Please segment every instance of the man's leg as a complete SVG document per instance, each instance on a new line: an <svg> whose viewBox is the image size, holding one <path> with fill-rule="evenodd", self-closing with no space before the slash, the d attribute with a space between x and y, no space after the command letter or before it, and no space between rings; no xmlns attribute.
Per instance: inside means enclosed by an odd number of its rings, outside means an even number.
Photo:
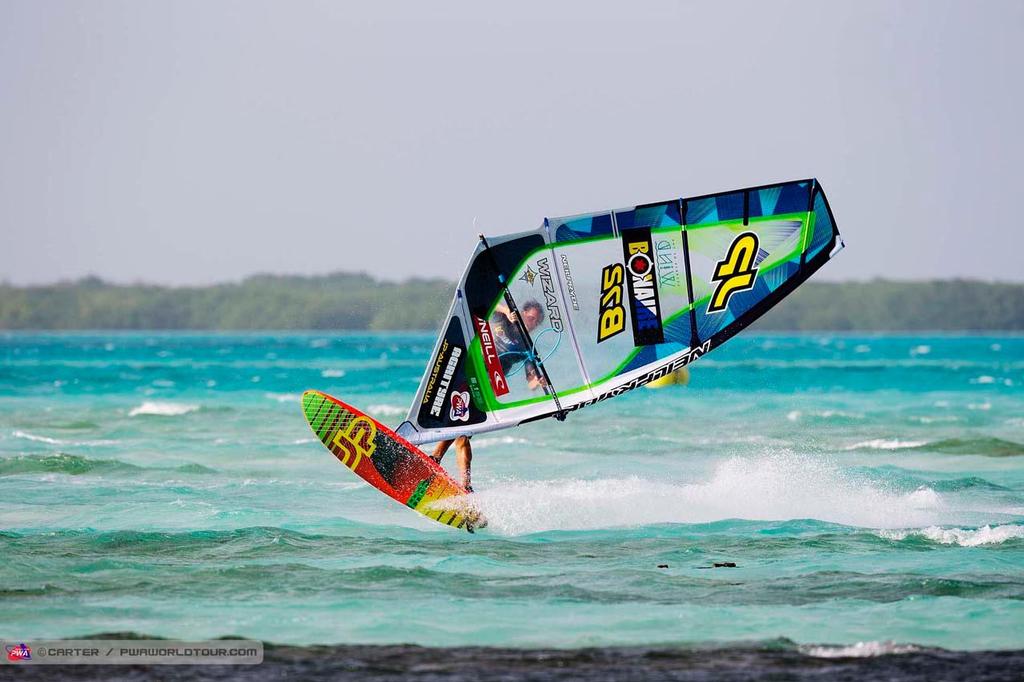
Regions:
<svg viewBox="0 0 1024 682"><path fill-rule="evenodd" d="M440 463L443 457L453 442L453 440L442 440L437 443L433 452L430 456L438 463Z"/></svg>
<svg viewBox="0 0 1024 682"><path fill-rule="evenodd" d="M457 457L457 462L460 472L463 486L468 492L473 492L471 484L471 468L472 454L469 437L464 436L460 436L455 441Z"/></svg>

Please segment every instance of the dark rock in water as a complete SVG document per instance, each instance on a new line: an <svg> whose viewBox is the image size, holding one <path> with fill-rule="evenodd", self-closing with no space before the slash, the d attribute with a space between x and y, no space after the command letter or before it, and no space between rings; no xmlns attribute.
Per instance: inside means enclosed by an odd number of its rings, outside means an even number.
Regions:
<svg viewBox="0 0 1024 682"><path fill-rule="evenodd" d="M725 567L730 568L734 568L738 565L734 562L717 562L712 565L716 568Z"/></svg>
<svg viewBox="0 0 1024 682"><path fill-rule="evenodd" d="M659 564L658 563L657 568L662 569L667 568L670 566L667 564Z"/></svg>

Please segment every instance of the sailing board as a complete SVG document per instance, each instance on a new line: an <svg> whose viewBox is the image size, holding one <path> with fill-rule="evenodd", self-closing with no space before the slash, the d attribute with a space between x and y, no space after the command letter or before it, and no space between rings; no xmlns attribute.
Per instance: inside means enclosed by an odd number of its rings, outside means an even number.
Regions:
<svg viewBox="0 0 1024 682"><path fill-rule="evenodd" d="M484 525L479 515L466 500L467 491L454 481L438 463L384 425L369 416L337 399L320 391L308 390L302 396L303 413L314 433L339 461L372 486L402 504L439 523L473 532L474 528Z"/></svg>

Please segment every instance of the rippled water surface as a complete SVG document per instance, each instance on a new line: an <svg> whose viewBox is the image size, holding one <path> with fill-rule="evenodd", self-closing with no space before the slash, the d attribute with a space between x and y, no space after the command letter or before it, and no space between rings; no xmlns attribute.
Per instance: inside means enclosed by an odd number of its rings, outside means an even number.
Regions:
<svg viewBox="0 0 1024 682"><path fill-rule="evenodd" d="M1024 337L756 335L738 338L693 365L690 386L638 391L571 415L565 423L545 422L474 438L474 483L491 525L475 537L433 524L361 483L314 440L300 413L299 396L306 387L332 392L393 426L402 420L430 351L431 335L14 334L0 340L0 638L61 637L116 631L189 638L240 635L287 643L415 643L431 645L581 646L791 640L823 655L857 644L893 642L960 649L1024 647Z"/></svg>

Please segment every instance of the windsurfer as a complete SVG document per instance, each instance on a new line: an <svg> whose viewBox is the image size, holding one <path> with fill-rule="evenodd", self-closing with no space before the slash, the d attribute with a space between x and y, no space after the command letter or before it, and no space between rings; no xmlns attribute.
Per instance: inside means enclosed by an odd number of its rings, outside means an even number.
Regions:
<svg viewBox="0 0 1024 682"><path fill-rule="evenodd" d="M525 361L524 371L529 389L534 390L543 386L543 379L536 365L532 360L527 340L522 337L517 322L517 313L500 302L490 319L490 323L503 371L509 372L516 363ZM537 300L529 299L520 307L519 316L528 332L533 332L543 320L544 316L543 308Z"/></svg>
<svg viewBox="0 0 1024 682"><path fill-rule="evenodd" d="M503 370L507 372L517 363L531 356L526 339L522 335L517 324L517 312L509 309L506 305L499 303L490 319L490 326ZM437 443L431 456L436 462L440 463L444 455L454 442L456 450L457 462L463 487L469 492L473 492L471 484L471 470L472 452L469 436L460 436L454 439L443 440ZM544 312L538 301L529 299L520 307L519 316L529 333L534 331L544 319ZM523 364L528 387L532 390L543 387L544 381L535 363L528 359Z"/></svg>

